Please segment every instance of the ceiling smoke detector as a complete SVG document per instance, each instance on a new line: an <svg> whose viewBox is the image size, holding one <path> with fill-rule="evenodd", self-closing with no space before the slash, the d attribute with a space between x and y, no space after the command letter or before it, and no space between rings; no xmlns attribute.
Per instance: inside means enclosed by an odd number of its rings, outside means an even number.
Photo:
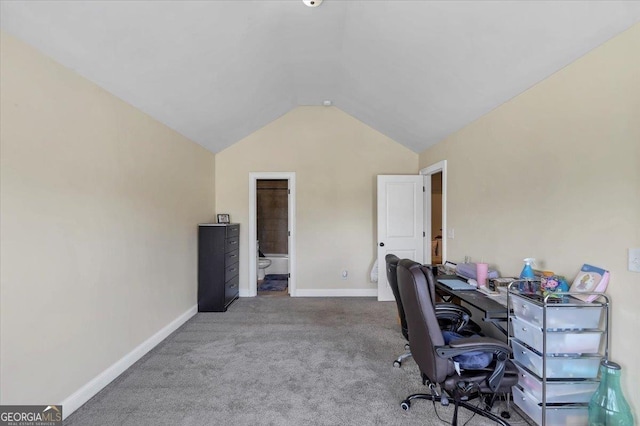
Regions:
<svg viewBox="0 0 640 426"><path fill-rule="evenodd" d="M321 4L323 0L303 0L303 2L306 6L311 7L317 7Z"/></svg>

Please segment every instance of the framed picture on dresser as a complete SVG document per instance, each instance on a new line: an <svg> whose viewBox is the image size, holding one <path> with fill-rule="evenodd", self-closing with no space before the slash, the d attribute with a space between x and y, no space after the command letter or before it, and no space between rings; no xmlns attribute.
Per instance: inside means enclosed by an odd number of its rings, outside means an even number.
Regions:
<svg viewBox="0 0 640 426"><path fill-rule="evenodd" d="M230 215L228 214L219 214L218 213L217 218L218 223L222 224L226 224L230 223Z"/></svg>

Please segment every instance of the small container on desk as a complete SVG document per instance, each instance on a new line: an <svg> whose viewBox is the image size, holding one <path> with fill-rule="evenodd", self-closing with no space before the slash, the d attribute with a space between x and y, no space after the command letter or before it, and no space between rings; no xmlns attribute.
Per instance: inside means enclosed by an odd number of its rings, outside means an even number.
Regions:
<svg viewBox="0 0 640 426"><path fill-rule="evenodd" d="M587 303L567 292L556 292L545 296L529 291L534 288L528 280L515 280L508 286L507 299L509 310L509 342L513 351L514 361L519 371L519 382L513 389L514 404L539 425L572 424L586 424L588 417L588 402L598 385L598 366L603 356L608 357L609 321L609 299L604 293L590 293L597 296L593 302Z"/></svg>

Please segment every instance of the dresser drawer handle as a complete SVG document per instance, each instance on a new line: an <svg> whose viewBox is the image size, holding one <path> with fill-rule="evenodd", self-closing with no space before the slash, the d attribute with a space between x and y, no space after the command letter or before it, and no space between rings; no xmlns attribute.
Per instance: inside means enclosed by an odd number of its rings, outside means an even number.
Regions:
<svg viewBox="0 0 640 426"><path fill-rule="evenodd" d="M236 257L238 256L236 254L232 254L232 255L229 256L233 258Z"/></svg>
<svg viewBox="0 0 640 426"><path fill-rule="evenodd" d="M237 244L238 242L234 240L235 241L230 241L230 244Z"/></svg>
<svg viewBox="0 0 640 426"><path fill-rule="evenodd" d="M233 268L229 270L232 272L236 270L236 269L237 268Z"/></svg>

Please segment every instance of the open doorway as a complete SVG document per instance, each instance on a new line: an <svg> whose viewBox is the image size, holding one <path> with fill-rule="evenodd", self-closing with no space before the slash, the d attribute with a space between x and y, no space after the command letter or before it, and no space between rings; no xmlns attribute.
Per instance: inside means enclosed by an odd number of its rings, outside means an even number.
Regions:
<svg viewBox="0 0 640 426"><path fill-rule="evenodd" d="M288 261L288 179L258 179L256 185L256 210L257 220L256 224L258 257L257 286L257 296L288 296L288 276L289 272Z"/></svg>
<svg viewBox="0 0 640 426"><path fill-rule="evenodd" d="M295 296L295 172L257 172L250 173L249 226L249 292L248 296Z"/></svg>
<svg viewBox="0 0 640 426"><path fill-rule="evenodd" d="M425 263L432 264L443 264L446 260L447 238L446 206L447 192L447 161L443 160L421 170L420 174L424 176L424 186L425 190L424 203L424 253Z"/></svg>
<svg viewBox="0 0 640 426"><path fill-rule="evenodd" d="M442 242L443 238L442 231L442 172L440 171L431 175L431 259L431 264L442 264Z"/></svg>

